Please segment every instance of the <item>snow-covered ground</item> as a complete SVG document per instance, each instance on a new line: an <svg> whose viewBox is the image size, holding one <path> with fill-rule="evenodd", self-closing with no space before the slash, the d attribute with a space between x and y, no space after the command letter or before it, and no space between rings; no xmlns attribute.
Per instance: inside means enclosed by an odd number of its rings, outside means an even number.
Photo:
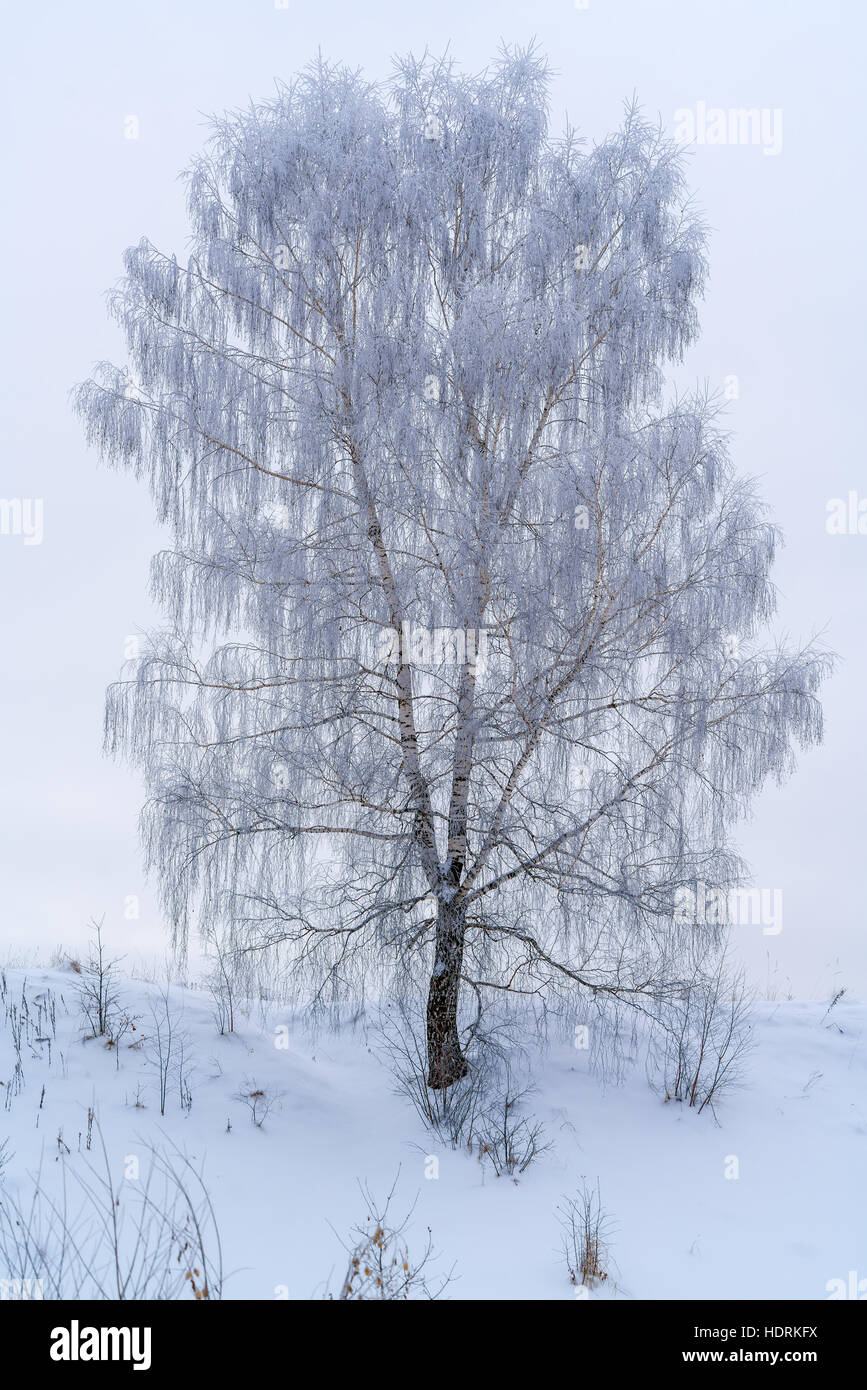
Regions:
<svg viewBox="0 0 867 1390"><path fill-rule="evenodd" d="M175 986L170 994L186 1043L192 1101L187 1110L173 1086L161 1117L155 1071L139 1039L148 1033L153 984L124 980L124 1006L139 1017L138 1032L123 1039L118 1057L98 1039L84 1041L71 969L6 970L7 1002L51 993L56 1003L56 1042L22 1047L23 1088L14 1081L15 1056L8 1017L0 1029L0 1139L7 1140L8 1163L0 1187L23 1203L40 1162L47 1181L57 1172L58 1134L71 1152L65 1164L86 1163L87 1107L94 1107L118 1184L128 1155L145 1153L146 1144L171 1139L203 1168L222 1234L227 1298L310 1298L338 1288L347 1261L341 1242L367 1214L359 1182L383 1199L398 1178L390 1212L399 1218L413 1209L406 1237L411 1251L423 1249L429 1227L438 1257L432 1273L454 1271L447 1298L575 1299L563 1261L557 1207L584 1182L598 1188L611 1224L612 1279L595 1298L827 1298L829 1280L867 1277L865 1190L867 1151L867 1003L766 1002L756 1007L756 1044L745 1085L725 1098L715 1117L663 1101L651 1091L639 1061L620 1086L604 1086L588 1072L584 1054L562 1045L533 1060L536 1091L529 1103L551 1146L518 1180L496 1177L484 1161L431 1140L361 1028L311 1037L297 1026L281 1033L289 1014L241 1016L234 1035L218 1035L206 991ZM259 1128L239 1094L262 1090L274 1104Z"/></svg>

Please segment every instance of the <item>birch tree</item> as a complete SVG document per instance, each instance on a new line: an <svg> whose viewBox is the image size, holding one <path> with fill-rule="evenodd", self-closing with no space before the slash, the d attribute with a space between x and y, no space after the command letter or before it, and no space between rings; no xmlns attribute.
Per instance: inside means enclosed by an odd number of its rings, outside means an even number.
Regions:
<svg viewBox="0 0 867 1390"><path fill-rule="evenodd" d="M506 52L482 75L464 76L448 61L405 59L385 85L320 61L266 102L220 120L187 176L192 239L183 260L140 241L110 302L129 346L126 366L102 365L76 397L90 439L110 462L146 478L170 541L153 562L153 587L167 620L108 695L107 745L130 756L147 778L144 844L179 942L195 922L250 951L282 947L311 998L355 988L367 971L383 989L403 971L426 981L428 1085L444 1090L466 1073L460 1010L499 993L601 995L632 1005L679 987L682 954L700 928L675 919L677 892L698 882L724 889L743 877L730 830L766 779L790 773L796 749L822 736L817 691L828 661L815 647L787 650L765 637L775 604L770 572L777 538L754 488L734 472L712 399L667 393L664 372L693 341L706 270L704 229L688 198L678 150L630 107L619 130L599 145L549 133L546 64L535 50Z"/></svg>

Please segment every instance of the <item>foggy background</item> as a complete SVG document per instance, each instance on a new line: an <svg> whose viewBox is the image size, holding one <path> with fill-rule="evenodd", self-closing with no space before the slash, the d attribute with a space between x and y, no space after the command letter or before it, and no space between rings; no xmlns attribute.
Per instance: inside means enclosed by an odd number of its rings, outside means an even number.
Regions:
<svg viewBox="0 0 867 1390"><path fill-rule="evenodd" d="M537 0L536 4L444 2L415 8L382 0L288 0L156 0L134 4L44 2L7 12L3 66L2 499L43 499L43 543L0 533L0 604L2 611L0 830L0 961L16 953L80 947L90 915L104 915L111 947L160 959L166 948L165 926L141 872L136 820L144 792L133 772L101 755L103 691L122 663L126 639L158 620L147 597L148 561L161 542L145 487L97 466L69 409L68 391L101 359L123 360L119 333L107 319L103 295L121 272L121 253L143 235L183 260L187 233L180 173L206 138L206 115L271 95L275 78L289 78L318 51L383 79L395 53L449 50L463 67L476 71L495 57L500 42L537 41L553 65L552 131L569 119L590 142L606 137L631 96L673 136L685 110L759 108L773 124L774 142L693 145L687 175L712 231L710 288L702 310L702 336L677 380L725 392L738 470L754 476L787 542L774 571L781 598L776 630L794 642L819 632L842 660L825 690L826 743L806 756L786 788L767 790L737 837L759 888L782 891L783 931L765 936L760 925L737 929L734 940L762 993L822 998L838 987L863 998L867 987L863 894L864 694L867 675L863 642L867 535L827 533L828 500L867 495L863 437L865 284L862 65L866 26L859 4L682 0Z"/></svg>

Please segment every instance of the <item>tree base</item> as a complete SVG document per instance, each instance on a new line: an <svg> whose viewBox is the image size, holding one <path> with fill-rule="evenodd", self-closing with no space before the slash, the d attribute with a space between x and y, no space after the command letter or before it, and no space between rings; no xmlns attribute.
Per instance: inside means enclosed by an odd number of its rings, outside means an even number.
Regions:
<svg viewBox="0 0 867 1390"><path fill-rule="evenodd" d="M446 1063L442 1063L430 1067L427 1082L428 1088L432 1090L445 1090L463 1078L468 1073L468 1064L463 1057L459 1055L459 1058L451 1059Z"/></svg>

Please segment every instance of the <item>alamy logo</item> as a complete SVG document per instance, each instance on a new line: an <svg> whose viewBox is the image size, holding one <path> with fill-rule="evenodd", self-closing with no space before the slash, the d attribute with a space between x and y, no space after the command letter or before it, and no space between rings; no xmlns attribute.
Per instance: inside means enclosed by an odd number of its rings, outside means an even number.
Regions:
<svg viewBox="0 0 867 1390"><path fill-rule="evenodd" d="M826 504L826 533L831 534L867 535L867 498L861 498L856 491L850 490L846 498L832 498Z"/></svg>
<svg viewBox="0 0 867 1390"><path fill-rule="evenodd" d="M29 1279L9 1278L0 1280L0 1301L43 1300L43 1284L41 1279Z"/></svg>
<svg viewBox="0 0 867 1390"><path fill-rule="evenodd" d="M70 1327L55 1327L51 1333L50 1358L55 1361L132 1361L134 1370L148 1370L151 1365L151 1329L147 1327L80 1327L78 1320L72 1320Z"/></svg>
<svg viewBox="0 0 867 1390"><path fill-rule="evenodd" d="M863 1301L867 1300L867 1278L859 1279L858 1270L849 1270L847 1280L839 1278L830 1279L826 1284L826 1291L829 1296L829 1301L847 1300Z"/></svg>
<svg viewBox="0 0 867 1390"><path fill-rule="evenodd" d="M440 627L428 628L412 622L404 622L400 631L393 628L383 628L378 637L378 649L374 658L375 665L390 662L411 666L433 668L452 665L461 666L465 664L480 676L484 674L487 658L488 634L486 629L465 629Z"/></svg>
<svg viewBox="0 0 867 1390"><path fill-rule="evenodd" d="M0 500L0 535L22 536L24 545L41 545L44 537L44 504L42 498L14 498Z"/></svg>
<svg viewBox="0 0 867 1390"><path fill-rule="evenodd" d="M715 145L760 145L764 155L778 155L782 149L782 110L778 108L709 108L704 101L699 101L694 108L680 108L674 112L675 127L674 134L675 141L682 144Z"/></svg>
<svg viewBox="0 0 867 1390"><path fill-rule="evenodd" d="M762 925L763 935L778 935L782 929L782 889L718 889L699 882L694 886L686 885L676 890L673 915L675 923L683 925Z"/></svg>

